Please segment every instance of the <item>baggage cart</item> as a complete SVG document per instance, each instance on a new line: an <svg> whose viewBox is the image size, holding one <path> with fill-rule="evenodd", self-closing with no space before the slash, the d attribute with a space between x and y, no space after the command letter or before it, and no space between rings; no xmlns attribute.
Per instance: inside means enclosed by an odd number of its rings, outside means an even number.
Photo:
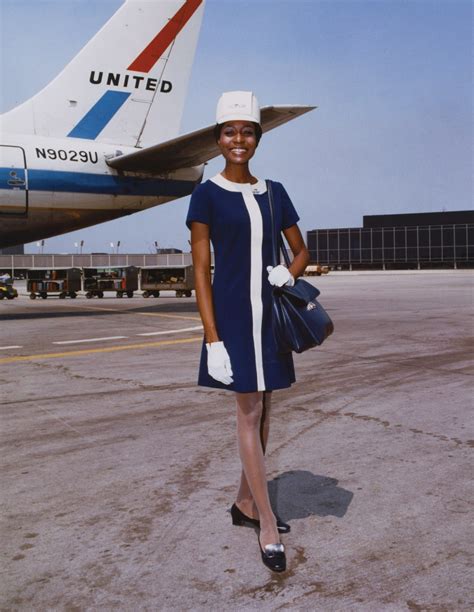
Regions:
<svg viewBox="0 0 474 612"><path fill-rule="evenodd" d="M81 290L81 268L33 268L27 270L26 274L27 284L27 290L31 299L36 299L36 297L40 297L44 299L51 295L56 295L62 299L68 297L73 298L77 298L77 292Z"/></svg>
<svg viewBox="0 0 474 612"><path fill-rule="evenodd" d="M18 292L13 286L14 279L7 273L0 275L0 300L4 299L9 299L11 300L18 296Z"/></svg>
<svg viewBox="0 0 474 612"><path fill-rule="evenodd" d="M121 298L125 295L131 299L138 288L138 276L139 268L132 266L123 266L119 267L83 268L83 289L87 299L94 297L103 298L105 292L115 292L117 298Z"/></svg>
<svg viewBox="0 0 474 612"><path fill-rule="evenodd" d="M177 297L192 297L192 292L195 288L194 279L194 269L192 265L184 265L180 266L146 266L141 268L141 284L142 296L146 298L151 297L159 297L161 291L168 290L175 291Z"/></svg>

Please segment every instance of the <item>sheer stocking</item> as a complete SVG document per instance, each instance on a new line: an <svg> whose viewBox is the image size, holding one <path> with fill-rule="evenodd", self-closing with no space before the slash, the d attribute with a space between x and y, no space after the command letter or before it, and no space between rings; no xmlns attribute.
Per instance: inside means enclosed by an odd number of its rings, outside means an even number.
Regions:
<svg viewBox="0 0 474 612"><path fill-rule="evenodd" d="M241 511L249 517L258 519L258 511L245 475L245 471L242 469L239 489L237 494L236 503ZM270 425L270 417L272 393L271 391L265 393L264 391L262 401L263 401L262 416L260 420L260 428L259 433L264 455L265 453L268 441Z"/></svg>
<svg viewBox="0 0 474 612"><path fill-rule="evenodd" d="M262 391L254 393L236 393L237 407L237 430L239 450L244 474L239 492L249 498L248 492L256 507L261 528L260 539L262 545L279 542L279 536L276 526L276 520L271 508L266 477L263 447L268 439L268 425L266 417L262 427L262 417L264 400ZM269 407L265 400L265 409ZM243 505L238 505L245 512Z"/></svg>

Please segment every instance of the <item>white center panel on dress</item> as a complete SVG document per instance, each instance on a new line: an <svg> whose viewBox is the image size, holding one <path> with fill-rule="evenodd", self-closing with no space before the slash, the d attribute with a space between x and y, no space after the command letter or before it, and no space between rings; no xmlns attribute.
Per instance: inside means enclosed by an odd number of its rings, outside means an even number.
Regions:
<svg viewBox="0 0 474 612"><path fill-rule="evenodd" d="M256 184L231 182L219 174L209 179L227 191L241 192L250 220L250 240L251 258L250 281L250 297L252 313L252 331L254 347L257 384L257 391L266 391L264 376L262 344L263 305L262 296L262 281L263 219L258 203L253 194L261 194L266 192L266 182L260 179Z"/></svg>
<svg viewBox="0 0 474 612"><path fill-rule="evenodd" d="M265 384L263 367L262 336L263 304L262 299L262 258L263 236L263 224L262 217L259 206L250 188L242 192L243 197L250 219L251 238L250 236L251 248L250 285L253 329L253 338L255 353L257 384L258 391L265 391Z"/></svg>

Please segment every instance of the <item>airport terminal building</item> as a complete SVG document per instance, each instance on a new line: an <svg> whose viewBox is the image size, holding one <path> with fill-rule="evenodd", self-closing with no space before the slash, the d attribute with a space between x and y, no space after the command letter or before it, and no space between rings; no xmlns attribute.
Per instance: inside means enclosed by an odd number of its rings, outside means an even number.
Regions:
<svg viewBox="0 0 474 612"><path fill-rule="evenodd" d="M378 268L387 269L410 268L451 267L474 267L474 211L464 211L374 215L363 216L363 227L327 229L316 229L307 232L307 241L312 263L329 266L335 269L363 269Z"/></svg>
<svg viewBox="0 0 474 612"><path fill-rule="evenodd" d="M23 255L24 253L24 246L23 244L19 244L19 245L2 248L0 248L0 255Z"/></svg>
<svg viewBox="0 0 474 612"><path fill-rule="evenodd" d="M312 264L318 264L336 270L378 269L467 268L474 267L474 210L445 212L374 215L363 216L363 227L308 230L306 238ZM175 249L159 249L153 254L102 253L82 254L23 254L23 245L0 250L0 271L8 271L13 275L30 268L45 267L64 267L139 266L186 266L192 263L191 253L185 253Z"/></svg>

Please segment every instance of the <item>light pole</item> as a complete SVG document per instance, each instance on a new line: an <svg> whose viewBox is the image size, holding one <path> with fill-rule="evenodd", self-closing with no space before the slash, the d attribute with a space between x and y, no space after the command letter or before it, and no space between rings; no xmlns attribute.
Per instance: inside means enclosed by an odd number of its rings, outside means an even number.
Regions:
<svg viewBox="0 0 474 612"><path fill-rule="evenodd" d="M84 243L84 240L81 240L80 243L80 253L82 256L82 251Z"/></svg>
<svg viewBox="0 0 474 612"><path fill-rule="evenodd" d="M116 248L116 252L117 254L119 253L119 249L121 242L119 239L117 242Z"/></svg>
<svg viewBox="0 0 474 612"><path fill-rule="evenodd" d="M79 244L78 242L74 242L74 246L76 250L76 254L78 254L78 250Z"/></svg>
<svg viewBox="0 0 474 612"><path fill-rule="evenodd" d="M110 242L110 246L112 254L113 254L114 244L113 242Z"/></svg>

